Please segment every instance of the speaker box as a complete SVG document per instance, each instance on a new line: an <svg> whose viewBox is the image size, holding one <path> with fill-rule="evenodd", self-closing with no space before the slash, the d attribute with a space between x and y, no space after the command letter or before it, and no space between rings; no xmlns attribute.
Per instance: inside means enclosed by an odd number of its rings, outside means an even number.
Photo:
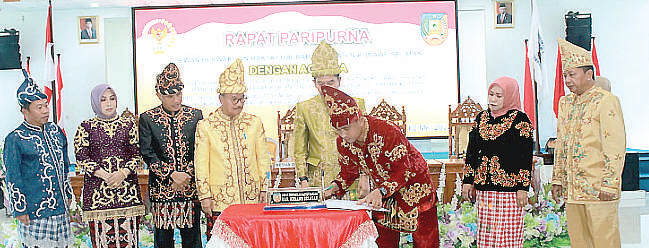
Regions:
<svg viewBox="0 0 649 248"><path fill-rule="evenodd" d="M589 51L591 50L591 44L592 22L591 14L589 13L582 14L578 12L574 12L570 11L565 15L566 29L566 40Z"/></svg>
<svg viewBox="0 0 649 248"><path fill-rule="evenodd" d="M9 30L0 31L0 70L14 69L18 69L22 68L21 56L19 50L20 52L20 47L18 43L19 39L19 32L13 29Z"/></svg>

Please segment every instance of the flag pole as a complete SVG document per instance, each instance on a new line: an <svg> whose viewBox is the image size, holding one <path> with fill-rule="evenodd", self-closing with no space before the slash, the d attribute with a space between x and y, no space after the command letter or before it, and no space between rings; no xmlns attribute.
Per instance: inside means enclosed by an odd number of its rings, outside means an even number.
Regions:
<svg viewBox="0 0 649 248"><path fill-rule="evenodd" d="M57 87L53 89L53 96L60 97L62 96L58 96L57 93L59 90L59 78L60 70L59 72L60 64L59 66L60 60L61 53L60 55L60 53L55 55L57 55L57 62L56 60L57 66L56 79L54 82L54 83L56 86ZM57 121L54 123L58 124L59 120L59 112L62 111L59 107L58 100L57 102L55 97L54 99L52 99L56 101L52 104L54 105L56 110L57 110L55 113L55 118L53 118Z"/></svg>
<svg viewBox="0 0 649 248"><path fill-rule="evenodd" d="M534 122L535 138L535 145L534 150L536 151L535 155L541 154L539 138L539 126L538 103L537 84L536 80L535 67L533 66L529 66L530 68L532 80L533 89L534 107L534 118L536 121ZM528 39L524 40L526 47L528 46ZM526 55L526 57L530 57L528 56Z"/></svg>
<svg viewBox="0 0 649 248"><path fill-rule="evenodd" d="M534 79L532 80L534 88L535 115L536 122L535 123L535 141L536 145L535 148L537 152L536 154L541 154L540 144L539 139L539 127L538 100L537 85L536 78L533 76ZM534 73L531 74L534 75Z"/></svg>
<svg viewBox="0 0 649 248"><path fill-rule="evenodd" d="M56 80L52 80L51 82L52 96L53 122L56 124L58 124L57 112L59 111L57 108L56 104L57 100L56 87ZM52 2L53 1L49 0L48 15L50 25L48 26L50 34L52 38L52 43L53 41L53 30L52 25L53 27L51 8L52 10ZM54 59L54 48L52 44L52 49L50 50L51 54L51 58Z"/></svg>

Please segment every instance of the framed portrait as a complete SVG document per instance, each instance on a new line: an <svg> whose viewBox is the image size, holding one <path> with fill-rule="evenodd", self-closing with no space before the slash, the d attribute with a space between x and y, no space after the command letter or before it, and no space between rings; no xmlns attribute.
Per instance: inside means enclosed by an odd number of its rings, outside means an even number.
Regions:
<svg viewBox="0 0 649 248"><path fill-rule="evenodd" d="M494 23L496 28L514 28L514 5L513 1L495 1Z"/></svg>
<svg viewBox="0 0 649 248"><path fill-rule="evenodd" d="M78 24L77 22L79 32L77 33L79 38L79 44L95 44L99 43L99 24L98 20L99 20L97 16L82 16L78 18Z"/></svg>

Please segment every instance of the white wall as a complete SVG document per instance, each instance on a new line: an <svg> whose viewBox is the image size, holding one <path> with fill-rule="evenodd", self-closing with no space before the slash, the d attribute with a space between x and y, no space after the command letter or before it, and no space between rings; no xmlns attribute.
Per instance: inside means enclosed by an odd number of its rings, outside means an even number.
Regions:
<svg viewBox="0 0 649 248"><path fill-rule="evenodd" d="M649 90L648 80L642 71L649 67L649 47L646 43L649 39L649 30L646 26L649 22L649 16L645 14L649 9L649 1L643 0L632 0L618 1L613 4L609 1L597 0L573 0L569 1L553 0L543 0L538 2L541 13L549 17L542 20L546 37L550 65L553 70L556 65L557 46L555 37L565 37L564 14L571 10L592 14L592 34L596 37L595 41L602 75L610 79L613 93L619 97L624 115L627 138L627 147L634 148L649 149L649 129L645 128L649 118L644 112L646 104L643 98L647 98ZM551 107L551 101L547 100L543 106L546 119L552 116ZM547 87L545 92L544 99L551 99L553 87ZM552 128L557 124L546 121L540 130ZM549 73L552 77L552 83L554 78L554 73Z"/></svg>
<svg viewBox="0 0 649 248"><path fill-rule="evenodd" d="M134 86L132 80L132 64L130 14L130 8L109 8L103 9L93 8L91 9L70 9L53 11L53 32L55 44L55 53L61 53L61 68L64 86L63 91L63 121L68 137L70 155L74 153L73 140L77 127L82 120L94 116L90 106L90 91L97 83L106 82L108 77L116 82L110 82L117 90L118 98L118 111L120 112L127 107L134 110ZM9 28L14 28L21 31L20 36L21 53L24 64L27 56L31 56L31 70L33 78L40 82L44 73L45 28L46 24L47 8L25 11L3 10L0 15L0 29ZM23 120L15 97L17 88L23 80L22 74L18 69L9 71L0 71L0 103L3 107L1 111L2 117L0 124L0 137L4 137ZM99 30L99 44L79 44L79 31L77 27L77 20L78 16L98 16ZM107 76L107 56L112 54L113 60L120 62L119 71L120 75ZM106 44L113 44L119 51L106 51ZM108 25L116 30L105 29L104 20L110 20L113 25ZM127 20L125 29L123 19ZM74 162L74 156L70 157Z"/></svg>
<svg viewBox="0 0 649 248"><path fill-rule="evenodd" d="M541 18L541 27L543 31L546 51L544 61L546 81L539 86L539 126L541 145L550 137L555 136L556 121L552 108L552 102L557 51L557 37L565 37L565 28L564 15L569 11L578 11L584 13L591 13L593 20L592 33L596 38L596 44L602 75L610 79L612 83L612 92L620 98L625 119L628 148L649 149L649 130L645 127L649 117L643 113L645 104L642 97L646 98L649 91L648 81L642 72L649 67L649 48L646 44L649 39L649 30L646 26L649 22L649 16L645 14L649 9L649 0L633 0L617 1L612 5L610 1L598 0L537 0L537 5ZM515 28L511 29L495 29L493 20L494 16L494 0L459 0L458 11L478 9L482 8L486 11L484 25L486 32L486 77L484 82L473 82L461 81L461 91L476 92L475 87L487 87L488 83L501 76L509 76L518 80L521 86L524 78L524 39L528 39L531 22L531 0L514 1ZM466 23L467 19L459 19L459 26L483 25L479 23ZM464 48L460 40L460 51L474 48ZM465 37L470 39L479 38L480 34L475 37ZM461 72L467 69L460 67Z"/></svg>
<svg viewBox="0 0 649 248"><path fill-rule="evenodd" d="M463 6L463 9L458 9L458 20L462 20L458 26L458 45L461 49L459 51L459 59L461 88L460 97L461 101L469 97L475 101L482 102L486 102L487 92L487 84L486 77L487 73L486 60L486 42L485 21L486 9L482 6ZM464 87L468 85L472 85L472 87Z"/></svg>
<svg viewBox="0 0 649 248"><path fill-rule="evenodd" d="M552 97L557 47L556 38L565 36L564 14L571 10L592 13L593 19L593 35L597 37L596 43L602 74L611 80L613 93L619 96L625 117L628 147L633 148L649 149L649 131L645 126L649 119L643 112L645 104L642 98L647 96L649 89L648 81L641 72L649 67L649 30L645 27L649 22L649 16L643 14L649 11L649 1L641 0L618 1L614 4L601 0L538 0L538 5L546 47L545 61L547 82L539 86L539 109L540 139L543 145L548 137L554 136L556 123L552 109ZM93 116L89 102L89 92L94 85L109 79L118 91L120 111L127 107L133 111L132 57L130 29L124 29L124 18L131 19L129 8L56 10L53 14L55 47L57 52L62 54L62 69L64 86L64 121L71 143L76 128L80 121ZM490 82L501 76L511 76L522 84L524 73L524 41L529 35L531 11L529 0L514 0L515 27L511 29L494 29L494 0L458 0L458 13L460 33L461 93L463 99L467 96L481 100L481 104L485 104L486 88ZM0 14L0 29L15 28L21 31L21 50L23 58L28 55L32 57L32 74L38 80L43 73L43 59L46 9L19 12L3 10ZM23 79L19 71L0 71L0 103L3 107L1 111L0 138L17 126L21 118L15 98L15 90ZM76 23L77 16L99 15L100 25L100 44L79 45ZM107 67L107 61L120 61L117 67ZM105 19L114 30L106 30ZM476 32L464 32L468 29ZM111 70L111 76L106 75Z"/></svg>

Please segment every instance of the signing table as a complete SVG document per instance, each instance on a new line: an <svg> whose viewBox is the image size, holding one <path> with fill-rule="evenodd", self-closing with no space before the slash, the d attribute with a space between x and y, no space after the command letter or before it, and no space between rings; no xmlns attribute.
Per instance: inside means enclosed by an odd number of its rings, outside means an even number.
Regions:
<svg viewBox="0 0 649 248"><path fill-rule="evenodd" d="M321 209L317 210L263 211L264 204L237 204L230 206L224 210L215 223L212 232L213 236L207 244L207 248L236 247L311 247L316 248L323 247L377 247L375 241L378 236L376 228L366 211L360 210L353 211Z"/></svg>
<svg viewBox="0 0 649 248"><path fill-rule="evenodd" d="M442 166L445 170L445 185L442 203L450 203L455 193L456 180L461 180L463 175L464 161L463 159L428 159L427 163L429 167L429 171L434 187L437 188L440 184L439 180L441 175ZM293 187L295 184L295 168L282 168L284 169L273 168L271 171L271 185L278 187ZM279 181L275 181L278 179L279 177Z"/></svg>

